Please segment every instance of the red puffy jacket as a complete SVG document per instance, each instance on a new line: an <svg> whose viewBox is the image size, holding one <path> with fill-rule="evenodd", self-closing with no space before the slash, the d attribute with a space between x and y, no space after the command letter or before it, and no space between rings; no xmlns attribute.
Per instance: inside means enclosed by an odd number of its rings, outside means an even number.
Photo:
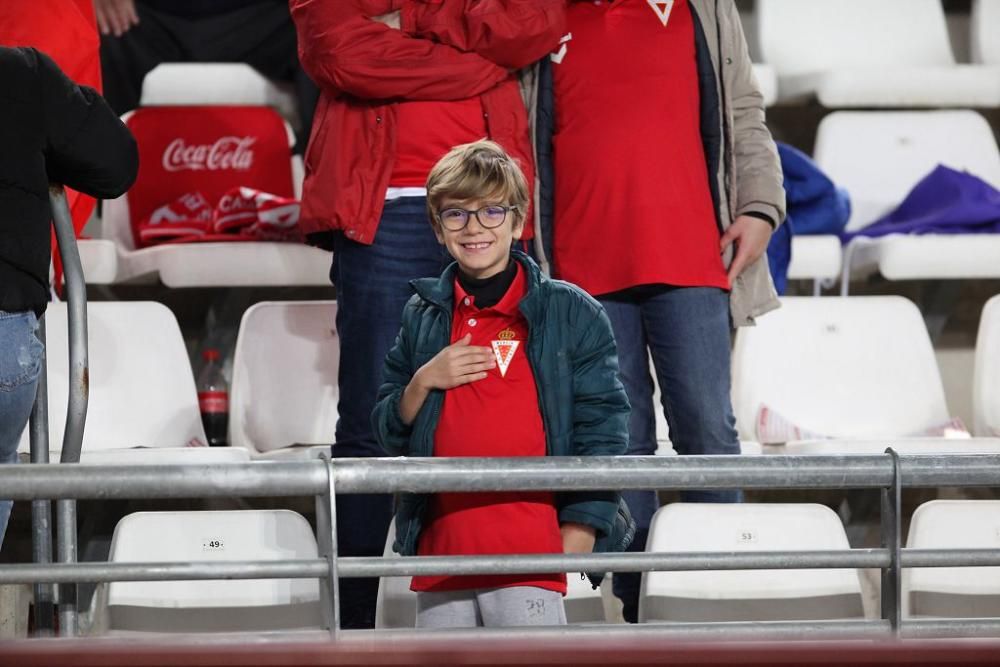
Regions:
<svg viewBox="0 0 1000 667"><path fill-rule="evenodd" d="M300 59L304 68L322 90L305 159L306 166L301 223L306 234L341 229L348 238L369 245L374 239L395 158L396 103L403 100L458 100L479 96L489 135L520 161L530 185L535 181L527 115L514 71L530 64L552 51L565 31L565 0L290 0L291 11L298 34ZM401 29L392 28L371 18L400 11ZM532 233L530 216L526 237Z"/></svg>

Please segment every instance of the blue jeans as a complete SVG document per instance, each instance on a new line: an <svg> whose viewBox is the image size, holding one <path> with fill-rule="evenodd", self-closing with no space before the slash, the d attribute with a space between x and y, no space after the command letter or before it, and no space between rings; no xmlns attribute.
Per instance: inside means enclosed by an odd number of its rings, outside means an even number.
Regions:
<svg viewBox="0 0 1000 667"><path fill-rule="evenodd" d="M413 291L409 284L412 279L439 275L450 260L443 247L437 242L427 218L424 197L407 197L386 202L373 245L363 245L338 234L335 241L331 279L336 287L338 303L336 321L340 344L338 421L332 455L336 457L374 457L387 455L374 438L370 418L382 377L384 359L399 333L403 308ZM380 556L383 552L392 510L392 496L385 494L337 495L337 530L339 554L346 556ZM378 579L345 579L340 581L342 626L346 628L374 628Z"/></svg>
<svg viewBox="0 0 1000 667"><path fill-rule="evenodd" d="M35 334L38 325L34 312L11 313L0 311L0 464L16 463L18 442L27 424L34 403L44 347ZM2 544L12 507L12 500L0 500L0 547Z"/></svg>
<svg viewBox="0 0 1000 667"><path fill-rule="evenodd" d="M648 349L651 353L672 443L678 454L739 454L740 448L730 396L730 342L731 324L728 293L718 288L645 286L598 297L608 314L616 337L622 380L631 404L628 455L653 455L657 449L653 398L653 382L649 370ZM655 491L628 491L623 494L637 523L637 532L630 551L645 550L651 517L659 507ZM626 620L636 622L640 577L638 573L621 573L614 576L614 592L623 601ZM727 491L685 491L680 494L684 502L740 502L741 492Z"/></svg>

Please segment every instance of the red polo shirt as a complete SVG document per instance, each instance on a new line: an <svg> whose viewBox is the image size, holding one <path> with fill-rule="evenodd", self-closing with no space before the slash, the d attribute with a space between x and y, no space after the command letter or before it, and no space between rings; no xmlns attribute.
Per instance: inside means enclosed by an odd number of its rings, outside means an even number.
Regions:
<svg viewBox="0 0 1000 667"><path fill-rule="evenodd" d="M523 268L518 266L518 274L502 299L492 307L480 309L455 281L455 307L452 324L452 344L471 332L471 345L491 347L498 362L485 379L447 390L435 435L434 456L465 457L546 456L546 444L534 377L526 356L528 334L527 323L517 308L527 289ZM432 497L425 527L418 543L418 555L462 555L562 553L562 541L552 492L466 493L441 493ZM411 588L416 591L444 591L519 586L534 586L566 593L565 574L413 577Z"/></svg>
<svg viewBox="0 0 1000 667"><path fill-rule="evenodd" d="M553 56L556 126L553 142L556 180L553 264L559 277L578 284L592 294L604 294L643 284L660 284L729 288L719 249L719 233L714 212L700 130L700 106L693 19L688 1L656 2L648 0L601 0L570 3L568 11L569 38Z"/></svg>

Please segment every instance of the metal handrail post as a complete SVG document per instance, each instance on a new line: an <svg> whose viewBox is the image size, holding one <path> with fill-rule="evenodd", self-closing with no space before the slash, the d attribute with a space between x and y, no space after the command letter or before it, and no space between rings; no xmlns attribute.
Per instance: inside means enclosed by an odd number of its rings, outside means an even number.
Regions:
<svg viewBox="0 0 1000 667"><path fill-rule="evenodd" d="M334 469L330 457L323 456L327 466L328 483L322 493L316 495L317 545L320 556L326 560L325 585L321 589L321 603L325 621L332 639L338 639L340 634L340 606L338 560L336 502Z"/></svg>
<svg viewBox="0 0 1000 667"><path fill-rule="evenodd" d="M47 360L43 354L37 387L35 401L29 421L30 459L31 464L48 464L49 458L48 402L47 395ZM51 501L46 499L31 501L32 513L32 544L33 562L40 565L52 564L53 553ZM48 582L36 582L33 587L34 595L34 618L35 636L51 636L55 632L54 615L54 585ZM39 321L38 335L41 341L46 341L46 320L44 314Z"/></svg>
<svg viewBox="0 0 1000 667"><path fill-rule="evenodd" d="M54 228L64 272L66 293L69 335L69 384L67 414L62 446L61 463L79 463L89 398L89 371L86 288L75 232L65 193L61 186L53 185L50 189L50 198ZM62 563L74 563L77 559L77 536L76 503L74 499L57 500L57 560ZM59 588L58 609L61 636L73 636L77 634L78 619L77 608L77 586L61 584Z"/></svg>
<svg viewBox="0 0 1000 667"><path fill-rule="evenodd" d="M902 586L901 581L901 498L902 478L899 454L891 448L886 448L886 454L890 456L893 464L893 477L891 486L881 489L881 547L889 551L890 557L889 566L881 569L881 612L882 618L889 621L893 632L896 636L900 635Z"/></svg>

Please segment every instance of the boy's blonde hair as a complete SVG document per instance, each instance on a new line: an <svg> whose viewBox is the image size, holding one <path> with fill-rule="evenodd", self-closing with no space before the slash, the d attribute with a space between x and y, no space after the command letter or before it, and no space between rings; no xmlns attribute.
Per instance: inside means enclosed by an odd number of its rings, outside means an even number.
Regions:
<svg viewBox="0 0 1000 667"><path fill-rule="evenodd" d="M497 143L485 139L452 148L432 169L427 179L427 209L432 225L440 224L437 217L445 200L463 201L477 199L486 199L504 202L515 209L514 227L524 223L529 200L529 192L526 178L515 160Z"/></svg>

